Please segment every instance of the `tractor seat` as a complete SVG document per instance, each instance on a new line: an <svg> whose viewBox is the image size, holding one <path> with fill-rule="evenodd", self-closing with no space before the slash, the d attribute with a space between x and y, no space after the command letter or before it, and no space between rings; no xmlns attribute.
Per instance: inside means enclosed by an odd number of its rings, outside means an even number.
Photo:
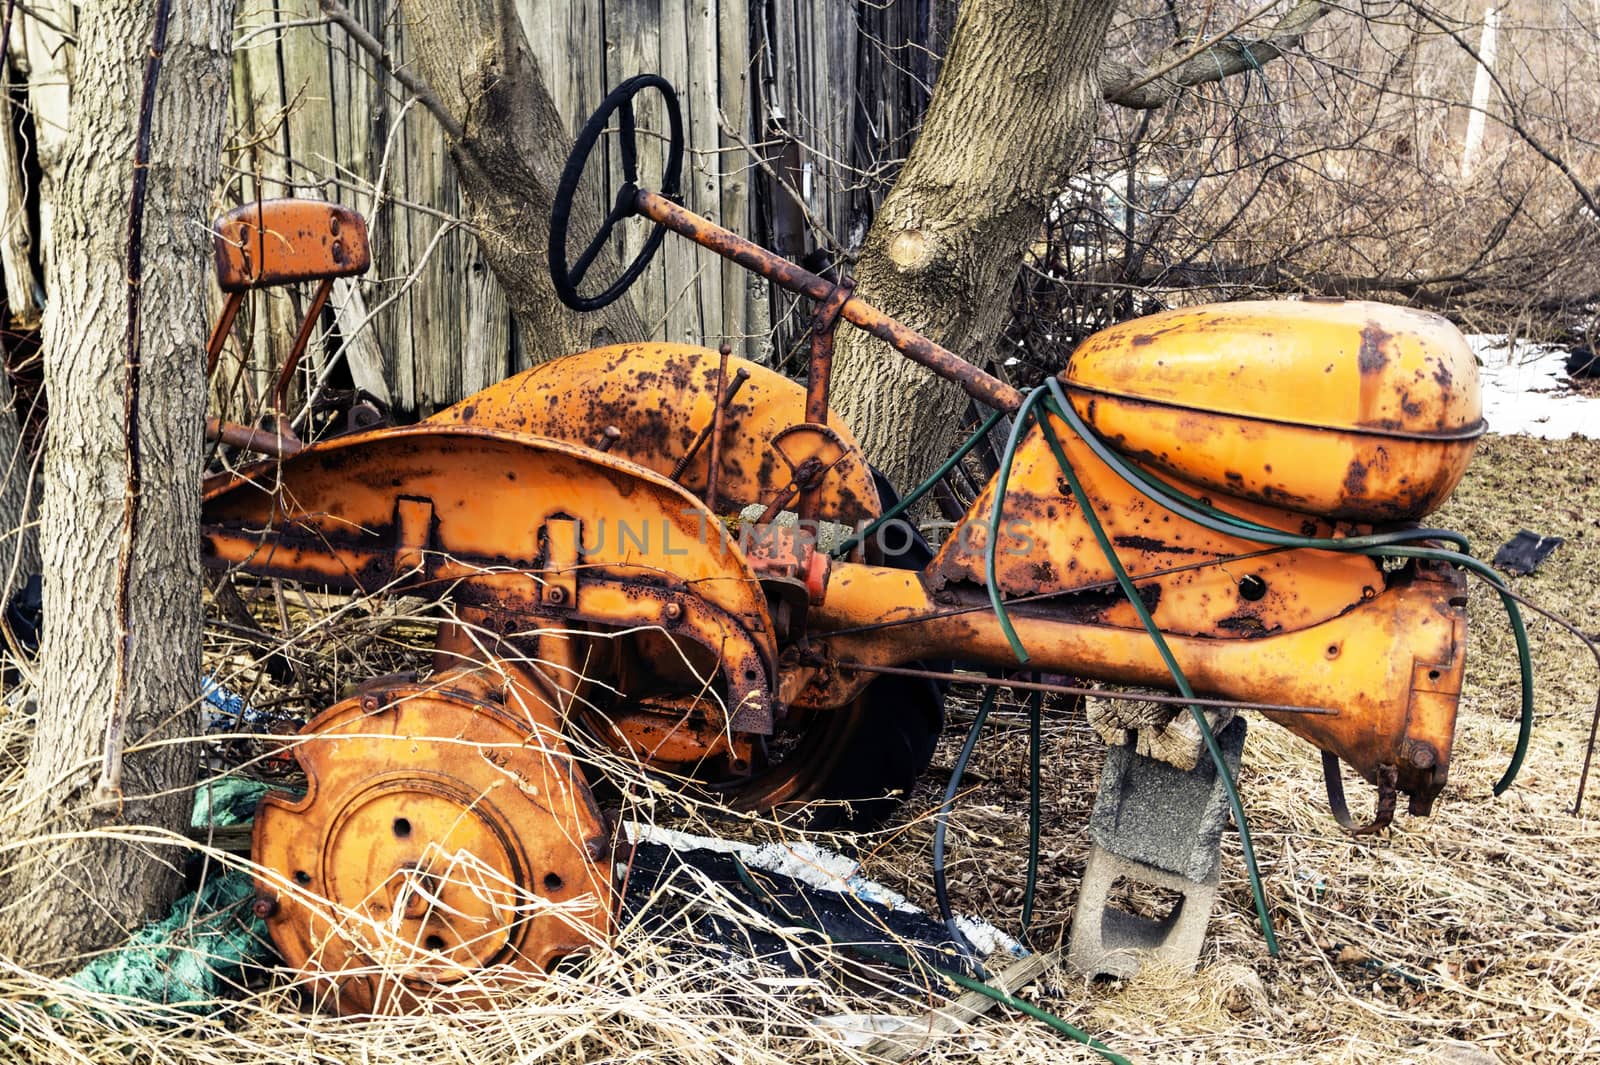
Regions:
<svg viewBox="0 0 1600 1065"><path fill-rule="evenodd" d="M303 281L320 280L357 275L366 272L371 260L366 223L358 212L341 205L310 199L276 199L245 204L218 217L214 224L218 284L223 291L231 293Z"/></svg>

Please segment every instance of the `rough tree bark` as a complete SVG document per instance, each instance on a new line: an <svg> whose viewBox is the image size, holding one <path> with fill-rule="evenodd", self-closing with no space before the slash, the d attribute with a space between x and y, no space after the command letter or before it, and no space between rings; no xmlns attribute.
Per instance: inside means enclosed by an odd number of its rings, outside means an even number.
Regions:
<svg viewBox="0 0 1600 1065"><path fill-rule="evenodd" d="M860 294L951 349L962 354L999 333L1023 250L1040 225L1047 208L1086 155L1099 101L1098 64L1113 4L1108 0L965 0L920 135L873 223L855 271ZM964 394L858 330L839 333L832 394L871 459L904 488L919 481L947 453L966 403Z"/></svg>
<svg viewBox="0 0 1600 1065"><path fill-rule="evenodd" d="M35 296L38 286L30 255L33 249L33 236L27 212L25 175L13 126L8 42L7 55L0 55L0 64L7 67L0 81L4 94L0 99L0 270L3 274L9 327L18 334L39 327L41 310ZM6 375L0 372L0 455L8 456L0 470L0 609L20 582L39 569L36 531L31 524L34 513L35 470L30 449L23 445L20 427L24 414L15 408L15 398ZM13 24L12 35L21 39L20 28Z"/></svg>
<svg viewBox="0 0 1600 1065"><path fill-rule="evenodd" d="M39 572L38 539L31 523L36 511L33 496L35 482L32 457L20 433L21 412L15 410L15 396L4 373L0 370L0 454L7 457L0 461L0 611L17 587L32 574Z"/></svg>
<svg viewBox="0 0 1600 1065"><path fill-rule="evenodd" d="M645 336L646 330L631 298L621 299L595 314L575 315L559 302L549 281L547 247L550 207L571 142L565 118L556 110L511 0L401 0L409 38L432 93L425 102L443 123L464 194L468 216L487 260L504 289L528 348L542 359ZM571 229L581 240L598 231L600 212L595 186L585 188ZM609 246L589 271L594 277L615 278L622 270ZM323 0L324 8L337 13L337 0Z"/></svg>
<svg viewBox="0 0 1600 1065"><path fill-rule="evenodd" d="M58 187L48 191L55 206L43 337L50 404L41 523L46 621L36 735L24 770L20 801L2 816L0 954L46 973L72 967L83 953L115 942L168 903L179 876L165 853L124 840L128 826L181 827L189 809L196 757L185 745L150 746L170 737L193 734L201 666L198 486L203 453L205 297L210 245L208 222L226 116L234 0L192 0L174 5L154 108L148 195L143 217L142 378L138 435L144 485L131 558L127 750L120 803L93 802L118 674L117 582L128 470L124 431L128 218L139 102L156 5L97 0L81 4L70 121Z"/></svg>
<svg viewBox="0 0 1600 1065"><path fill-rule="evenodd" d="M1140 72L1101 53L1112 6L1107 0L968 0L963 4L921 133L869 233L855 271L860 293L959 354L973 353L998 335L1009 312L1009 294L1024 252L1053 201L1084 160L1101 99L1139 110L1160 107L1189 87L1255 69L1293 48L1330 6L1317 0L1302 0L1260 39L1245 39L1242 24L1232 32L1175 47ZM885 345L857 331L840 334L833 394L870 458L905 490L921 481L951 449L967 400L961 391L893 354Z"/></svg>

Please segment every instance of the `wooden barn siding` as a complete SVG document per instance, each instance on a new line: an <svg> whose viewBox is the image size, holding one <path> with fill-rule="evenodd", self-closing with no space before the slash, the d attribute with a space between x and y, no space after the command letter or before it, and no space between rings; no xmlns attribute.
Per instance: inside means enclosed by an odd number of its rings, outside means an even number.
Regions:
<svg viewBox="0 0 1600 1065"><path fill-rule="evenodd" d="M574 132L611 86L637 73L658 72L679 88L689 152L683 191L687 206L797 258L824 242L810 233L788 195L755 165L740 141L757 147L807 201L807 210L849 249L858 243L887 172L870 188L851 176L900 157L926 100L929 0L516 0L516 7L554 98ZM552 354L535 338L521 337L470 233L446 221L459 212L460 196L443 138L434 119L335 27L303 26L261 31L262 27L318 18L317 0L265 0L242 9L234 95L233 199L306 193L339 200L369 215L376 265L357 289L373 319L386 380L398 409L426 414ZM654 338L714 345L725 339L743 354L766 361L801 329L792 301L772 293L765 282L680 239L670 237L632 293ZM286 351L300 294L292 294L258 304L244 325L256 353ZM394 0L346 0L353 14L404 63L407 46ZM640 126L660 125L653 93L640 106ZM641 160L646 184L659 176L659 157L645 150ZM645 231L634 223L622 251L631 259Z"/></svg>

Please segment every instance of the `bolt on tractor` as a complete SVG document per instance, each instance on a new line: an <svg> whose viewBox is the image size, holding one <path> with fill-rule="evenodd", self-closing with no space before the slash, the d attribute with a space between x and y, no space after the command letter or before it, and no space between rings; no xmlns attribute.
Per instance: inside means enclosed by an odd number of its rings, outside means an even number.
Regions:
<svg viewBox="0 0 1600 1065"><path fill-rule="evenodd" d="M612 834L576 751L603 747L658 780L744 811L787 811L818 799L847 800L870 816L925 765L942 718L943 684L1019 669L1131 688L1182 713L1226 707L1257 713L1301 736L1378 788L1380 817L1406 794L1411 814L1426 815L1446 782L1467 643L1465 557L1456 534L1418 524L1452 494L1484 429L1473 353L1442 317L1377 303L1311 299L1185 307L1107 328L1079 345L1064 371L1025 395L853 295L851 282L806 271L686 210L677 200L683 129L669 86L648 75L615 90L581 132L559 189L549 240L555 289L572 308L591 310L621 296L670 229L815 302L804 383L729 353L673 343L619 344L541 363L413 425L364 428L305 444L290 429L208 423L210 437L265 457L207 480L202 520L208 566L364 595L421 594L447 601L430 673L375 678L310 720L292 748L308 781L303 797L266 799L253 827L258 905L282 954L340 1011L397 1010L539 970L612 934ZM936 551L918 559L894 497L828 403L833 331L840 320L873 335L994 411L974 439L1010 432L996 474ZM227 303L209 349L213 365L243 293L265 285L322 281L276 392L278 409L332 279L365 271L370 257L361 216L327 203L289 200L247 204L218 220L217 267ZM571 259L567 225L589 155L606 135L624 178L600 231ZM668 125L661 191L639 189L634 100L658 92ZM619 223L637 215L655 226L633 263L597 293L585 275Z"/></svg>

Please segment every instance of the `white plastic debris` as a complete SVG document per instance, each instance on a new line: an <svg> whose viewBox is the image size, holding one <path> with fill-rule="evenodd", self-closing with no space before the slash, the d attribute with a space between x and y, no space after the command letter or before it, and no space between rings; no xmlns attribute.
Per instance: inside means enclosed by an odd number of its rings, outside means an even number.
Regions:
<svg viewBox="0 0 1600 1065"><path fill-rule="evenodd" d="M649 842L663 845L679 851L700 850L736 854L746 866L797 880L817 888L842 893L900 912L922 912L898 893L861 875L858 862L804 839L786 843L773 842L759 845L688 833L629 820L623 824L629 843ZM981 957L1000 951L1019 957L1029 953L1020 943L985 921L964 915L956 915L956 924Z"/></svg>

